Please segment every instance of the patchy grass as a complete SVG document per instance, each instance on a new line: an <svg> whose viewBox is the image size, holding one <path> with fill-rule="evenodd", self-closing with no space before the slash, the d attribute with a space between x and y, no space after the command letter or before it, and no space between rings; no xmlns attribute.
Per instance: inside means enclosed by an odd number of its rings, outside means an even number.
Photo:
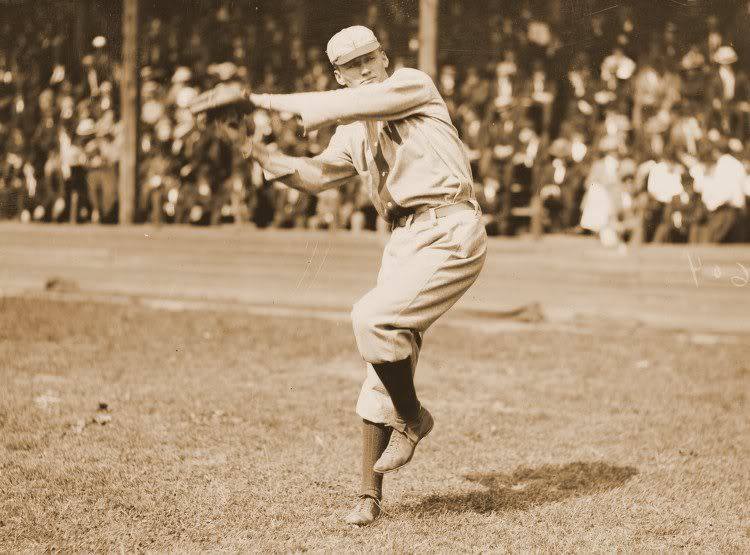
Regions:
<svg viewBox="0 0 750 555"><path fill-rule="evenodd" d="M203 312L166 312L130 306L0 299L0 551L109 551L113 550L328 551L614 551L670 550L750 552L750 426L748 422L749 337L701 336L613 325L491 334L440 326L428 335L417 378L420 395L436 416L436 427L408 468L386 478L386 516L371 527L357 530L341 523L357 489L360 437L353 408L363 372L348 325L330 322Z"/></svg>

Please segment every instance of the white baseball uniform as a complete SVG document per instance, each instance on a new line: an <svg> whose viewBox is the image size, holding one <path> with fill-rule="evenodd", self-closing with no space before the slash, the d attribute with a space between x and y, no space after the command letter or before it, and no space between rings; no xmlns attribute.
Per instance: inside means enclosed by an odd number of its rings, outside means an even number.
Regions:
<svg viewBox="0 0 750 555"><path fill-rule="evenodd" d="M357 414L373 422L392 424L397 417L392 403L371 364L398 361L411 356L415 369L424 331L459 299L477 278L485 259L486 237L480 211L473 194L473 181L468 158L443 100L430 77L419 70L403 68L382 82L332 91L264 96L264 108L298 113L307 131L335 123L338 127L326 150L313 159L325 180L335 181L358 176L368 185L373 205L386 220L398 222L385 249L376 286L356 303L351 313L358 350L368 365L367 376L357 403ZM462 204L466 207L439 218L431 209Z"/></svg>

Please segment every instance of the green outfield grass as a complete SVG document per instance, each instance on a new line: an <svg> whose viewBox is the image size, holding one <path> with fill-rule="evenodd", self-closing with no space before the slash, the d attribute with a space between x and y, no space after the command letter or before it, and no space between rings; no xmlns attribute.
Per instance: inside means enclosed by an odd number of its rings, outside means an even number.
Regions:
<svg viewBox="0 0 750 555"><path fill-rule="evenodd" d="M386 515L371 528L348 528L341 520L353 501L358 480L359 428L353 409L363 371L348 324L340 322L212 312L167 312L137 306L4 298L0 304L0 551L267 551L555 551L672 550L750 552L750 430L747 399L750 370L747 335L703 335L588 322L577 328L543 328L491 333L443 326L428 334L416 381L423 400L436 417L436 429L420 446L412 464L386 480Z"/></svg>

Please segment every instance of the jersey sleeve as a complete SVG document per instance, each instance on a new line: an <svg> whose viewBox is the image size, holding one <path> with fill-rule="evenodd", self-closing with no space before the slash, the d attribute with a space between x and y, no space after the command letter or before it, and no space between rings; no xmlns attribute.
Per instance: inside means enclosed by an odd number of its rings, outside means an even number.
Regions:
<svg viewBox="0 0 750 555"><path fill-rule="evenodd" d="M265 108L281 111L289 111L300 115L306 130L316 129L331 124L347 124L355 121L370 120L398 120L418 113L428 105L436 101L439 96L430 76L416 69L402 68L382 82L331 91L275 95L267 95Z"/></svg>
<svg viewBox="0 0 750 555"><path fill-rule="evenodd" d="M325 181L336 181L357 175L357 171L353 163L352 155L350 151L350 146L352 129L345 126L338 126L328 145L324 151L312 158L313 163L319 170Z"/></svg>
<svg viewBox="0 0 750 555"><path fill-rule="evenodd" d="M352 135L354 131L351 127L339 126L333 135L325 150L313 158L297 159L294 168L304 181L319 183L333 183L354 177L358 175L357 169L354 165L350 146L353 139Z"/></svg>

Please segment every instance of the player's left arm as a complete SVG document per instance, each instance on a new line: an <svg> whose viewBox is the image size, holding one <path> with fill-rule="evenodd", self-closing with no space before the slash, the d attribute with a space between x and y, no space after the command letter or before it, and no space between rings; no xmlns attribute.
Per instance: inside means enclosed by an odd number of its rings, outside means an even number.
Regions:
<svg viewBox="0 0 750 555"><path fill-rule="evenodd" d="M243 147L243 156L257 161L263 169L268 179L281 182L290 187L304 192L316 195L325 190L339 187L351 181L358 174L352 165L340 163L325 157L326 152L316 157L300 157L287 155L280 151L269 149L265 144L258 142L250 142Z"/></svg>
<svg viewBox="0 0 750 555"><path fill-rule="evenodd" d="M344 124L361 120L394 120L401 119L420 112L428 105L435 101L438 93L430 77L419 70L403 68L397 71L383 82L330 91L286 94L250 94L250 100L255 106L266 109L293 113L300 116L304 127L308 131L332 124Z"/></svg>
<svg viewBox="0 0 750 555"><path fill-rule="evenodd" d="M249 136L247 124L238 125L225 121L214 122L216 134L229 142L238 145L243 159L256 161L262 167L266 179L283 183L292 188L311 194L317 194L328 189L339 187L359 177L349 152L349 143L351 139L351 129L338 128L324 151L315 157L290 156L277 149L272 149L258 138Z"/></svg>

